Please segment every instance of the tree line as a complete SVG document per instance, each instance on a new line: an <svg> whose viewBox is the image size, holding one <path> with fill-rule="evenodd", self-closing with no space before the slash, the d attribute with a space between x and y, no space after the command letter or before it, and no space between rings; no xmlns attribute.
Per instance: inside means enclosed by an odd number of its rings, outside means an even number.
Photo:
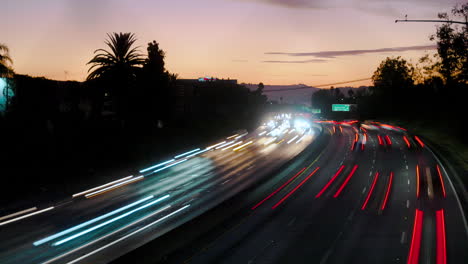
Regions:
<svg viewBox="0 0 468 264"><path fill-rule="evenodd" d="M410 121L415 120L433 121L434 126L444 126L452 131L454 135L468 143L468 139L465 135L467 129L468 111L466 107L468 96L468 31L467 24L459 26L453 23L448 22L436 27L436 32L428 38L437 43L437 51L433 54L427 54L421 58L414 64L401 57L388 57L382 61L372 76L373 85L365 90L359 90L355 93L350 94L346 97L339 89L322 90L312 94L312 106L324 109L325 116L332 117L339 117L339 114L331 112L331 104L338 103L344 103L357 104L357 117L361 119L381 119ZM456 19L468 21L468 3L452 8L451 16L446 13L439 13L438 17L445 20Z"/></svg>

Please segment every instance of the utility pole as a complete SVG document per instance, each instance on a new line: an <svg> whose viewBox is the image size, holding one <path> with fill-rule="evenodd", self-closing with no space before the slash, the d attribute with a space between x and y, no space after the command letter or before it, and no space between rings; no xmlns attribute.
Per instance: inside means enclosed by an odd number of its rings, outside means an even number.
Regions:
<svg viewBox="0 0 468 264"><path fill-rule="evenodd" d="M468 25L468 21L463 22L463 21L444 20L409 20L407 19L407 15L405 15L405 19L403 20L395 20L395 23L402 22L422 22L439 23L446 23L461 24Z"/></svg>

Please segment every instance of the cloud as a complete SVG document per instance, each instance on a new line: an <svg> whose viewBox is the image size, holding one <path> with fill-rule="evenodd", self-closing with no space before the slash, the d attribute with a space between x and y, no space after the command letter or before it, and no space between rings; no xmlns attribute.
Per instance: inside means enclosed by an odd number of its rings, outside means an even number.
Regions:
<svg viewBox="0 0 468 264"><path fill-rule="evenodd" d="M233 59L232 62L248 62L248 60L242 59Z"/></svg>
<svg viewBox="0 0 468 264"><path fill-rule="evenodd" d="M410 51L415 50L423 50L436 49L436 45L420 45L418 46L407 46L401 47L383 48L375 49L353 50L331 51L307 52L296 53L288 52L266 52L265 55L277 55L298 56L307 56L319 58L334 58L342 56L350 56L366 54L373 53L398 52ZM303 63L307 62L311 62L314 60L306 60L301 62ZM271 60L266 62L272 62ZM295 63L301 63L300 61Z"/></svg>
<svg viewBox="0 0 468 264"><path fill-rule="evenodd" d="M321 59L312 59L310 60L273 60L261 61L264 63L289 63L293 64L308 63L320 63L327 62L327 60Z"/></svg>

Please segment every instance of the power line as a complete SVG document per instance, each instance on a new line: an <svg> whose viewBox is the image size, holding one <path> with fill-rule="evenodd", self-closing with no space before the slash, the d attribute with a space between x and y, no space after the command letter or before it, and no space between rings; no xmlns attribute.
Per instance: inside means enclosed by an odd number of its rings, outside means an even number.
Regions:
<svg viewBox="0 0 468 264"><path fill-rule="evenodd" d="M463 24L468 25L468 22L459 21L447 20L410 20L404 19L406 20L395 20L395 23L400 22L421 22L444 23L448 23Z"/></svg>
<svg viewBox="0 0 468 264"><path fill-rule="evenodd" d="M359 79L355 80L347 81L332 83L317 85L308 86L298 87L287 88L279 89L264 90L264 92L278 92L282 91L299 90L315 88L319 88L320 87L336 85L350 83L368 80L372 79L370 78L362 78L364 79Z"/></svg>

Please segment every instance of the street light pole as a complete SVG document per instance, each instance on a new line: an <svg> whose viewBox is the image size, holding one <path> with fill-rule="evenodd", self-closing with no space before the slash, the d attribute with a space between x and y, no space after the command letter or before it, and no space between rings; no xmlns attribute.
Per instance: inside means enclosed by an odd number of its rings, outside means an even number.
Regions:
<svg viewBox="0 0 468 264"><path fill-rule="evenodd" d="M400 22L423 22L440 23L448 23L461 24L468 25L468 22L459 21L447 20L411 20L405 19L403 20L395 20L395 23Z"/></svg>

